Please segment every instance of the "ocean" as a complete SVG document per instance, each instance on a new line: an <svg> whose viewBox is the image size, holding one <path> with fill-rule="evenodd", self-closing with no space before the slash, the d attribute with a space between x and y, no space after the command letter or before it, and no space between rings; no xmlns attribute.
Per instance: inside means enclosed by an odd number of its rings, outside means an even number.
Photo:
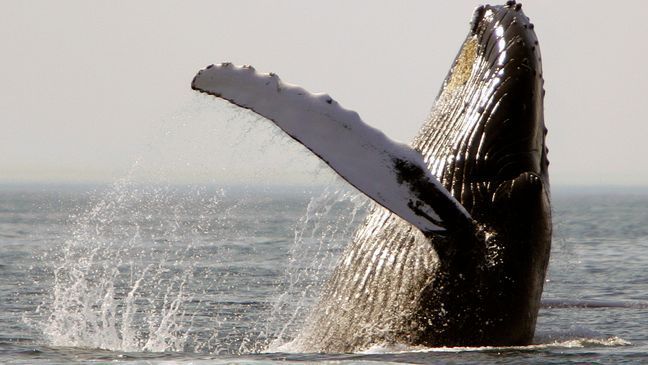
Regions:
<svg viewBox="0 0 648 365"><path fill-rule="evenodd" d="M362 220L370 203L362 196L339 184L321 188L295 187L226 187L187 185L138 185L125 179L108 186L0 184L0 364L117 364L328 363L377 363L494 364L535 363L558 364L595 363L647 363L648 359L648 190L555 188L553 194L554 237L550 264L533 346L498 348L461 348L379 347L355 354L323 354L291 353L290 345L339 255Z"/></svg>

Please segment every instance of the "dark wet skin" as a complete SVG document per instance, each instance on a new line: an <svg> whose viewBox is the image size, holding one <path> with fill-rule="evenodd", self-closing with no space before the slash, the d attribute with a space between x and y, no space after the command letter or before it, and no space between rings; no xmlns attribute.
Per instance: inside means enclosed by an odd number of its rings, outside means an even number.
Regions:
<svg viewBox="0 0 648 365"><path fill-rule="evenodd" d="M483 346L526 345L532 341L550 252L552 230L547 155L543 109L543 82L540 53L533 26L517 4L509 2L503 6L483 6L476 10L470 31L444 83L430 117L411 145L423 155L430 170L473 217L473 222L458 219L450 224L445 235L431 234L424 235L380 209L374 211L345 253L314 312L306 329L296 340L307 351L346 352L361 350L373 344L396 343L431 346ZM416 172L403 166L404 179L415 181ZM450 210L444 217L454 216Z"/></svg>
<svg viewBox="0 0 648 365"><path fill-rule="evenodd" d="M466 131L474 134L463 143L452 145L457 155L463 154L464 158L447 163L442 170L441 181L469 211L479 226L469 234L460 228L446 238L430 237L431 242L440 258L440 268L434 282L425 289L418 320L429 324L415 341L426 345L441 346L526 345L532 341L550 251L551 225L546 149L544 142L546 131L543 120L543 84L540 55L533 27L518 5L511 4L503 7L482 6L476 12L471 33L464 46L476 39L484 67L482 78L501 78L495 90L487 96L470 100L479 104L476 109L478 125ZM434 151L423 151L429 155L440 154L447 145ZM444 89L438 100L444 101Z"/></svg>

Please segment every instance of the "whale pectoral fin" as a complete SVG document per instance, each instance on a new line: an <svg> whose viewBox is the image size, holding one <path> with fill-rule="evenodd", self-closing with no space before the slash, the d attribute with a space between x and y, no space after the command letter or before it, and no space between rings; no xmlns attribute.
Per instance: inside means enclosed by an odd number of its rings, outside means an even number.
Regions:
<svg viewBox="0 0 648 365"><path fill-rule="evenodd" d="M250 66L237 67L231 64L211 65L198 73L191 84L193 89L219 97L241 107L249 109L270 120L293 138L302 144L330 166L343 178L378 203L412 224L425 233L441 233L461 228L473 222L470 215L463 207L439 182L426 167L420 154L407 145L393 141L378 130L365 124L357 113L343 108L326 94L312 94L302 88L284 83L274 74L259 74Z"/></svg>

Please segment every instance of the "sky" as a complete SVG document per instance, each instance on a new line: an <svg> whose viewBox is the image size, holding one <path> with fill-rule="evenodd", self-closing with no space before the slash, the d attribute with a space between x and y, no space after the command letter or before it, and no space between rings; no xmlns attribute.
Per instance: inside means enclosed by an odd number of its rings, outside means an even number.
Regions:
<svg viewBox="0 0 648 365"><path fill-rule="evenodd" d="M253 65L260 71L277 73L284 81L300 85L313 92L327 92L347 108L358 111L364 121L400 141L410 141L428 114L442 81L468 31L471 14L480 1L305 1L301 0L255 1L0 1L0 42L2 53L0 67L0 182L111 182L130 174L181 181L204 180L233 182L248 180L305 182L328 174L316 159L258 118L189 89L194 73L209 64L224 62ZM648 186L648 128L645 120L648 90L648 44L644 18L648 10L648 1L625 1L619 6L599 6L590 1L534 0L523 2L523 9L535 24L543 59L546 92L545 105L551 177L553 185L592 186Z"/></svg>

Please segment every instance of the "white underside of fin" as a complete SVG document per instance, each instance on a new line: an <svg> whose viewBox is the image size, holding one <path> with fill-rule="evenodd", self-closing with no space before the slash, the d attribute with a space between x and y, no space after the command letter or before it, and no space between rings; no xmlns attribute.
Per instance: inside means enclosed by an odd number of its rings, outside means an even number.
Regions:
<svg viewBox="0 0 648 365"><path fill-rule="evenodd" d="M424 174L425 185L445 195L465 217L470 216L428 170L420 154L407 145L391 140L380 131L364 123L357 113L343 108L327 94L312 94L300 87L283 83L275 74L259 74L250 66L237 67L231 64L212 65L199 72L193 80L192 88L225 99L241 107L249 109L271 121L318 156L346 180L378 203L425 232L443 232L447 228L435 207L419 199L412 186L398 171L396 164L404 161L410 166L417 166Z"/></svg>

